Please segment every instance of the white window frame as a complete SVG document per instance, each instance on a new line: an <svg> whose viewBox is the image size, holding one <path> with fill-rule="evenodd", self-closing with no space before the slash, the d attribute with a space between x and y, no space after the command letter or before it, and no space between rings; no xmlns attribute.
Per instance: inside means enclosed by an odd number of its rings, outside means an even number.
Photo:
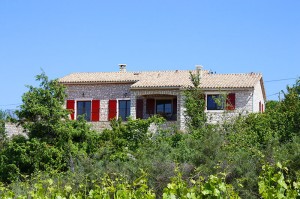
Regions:
<svg viewBox="0 0 300 199"><path fill-rule="evenodd" d="M90 101L91 103L91 111L92 109L92 104L93 98L78 98L74 99L75 103L74 108L74 112L75 116L74 114L74 120L77 120L77 102L88 101L86 102ZM87 121L90 122L92 121Z"/></svg>
<svg viewBox="0 0 300 199"><path fill-rule="evenodd" d="M228 92L221 92L213 91L211 92L206 92L205 95L205 112L212 113L221 113L225 111L225 107L223 110L208 110L207 107L208 103L207 105L208 95L223 95L227 93Z"/></svg>

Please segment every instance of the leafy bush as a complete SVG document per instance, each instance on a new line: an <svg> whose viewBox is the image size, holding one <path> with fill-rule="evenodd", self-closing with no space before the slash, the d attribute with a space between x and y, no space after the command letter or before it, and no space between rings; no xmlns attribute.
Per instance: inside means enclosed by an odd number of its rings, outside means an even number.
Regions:
<svg viewBox="0 0 300 199"><path fill-rule="evenodd" d="M300 195L300 182L288 180L288 171L287 167L283 167L279 161L276 165L272 166L267 164L268 165L263 165L262 169L262 173L259 179L258 186L259 184L259 193L261 194L262 198L268 199L293 198L298 198Z"/></svg>

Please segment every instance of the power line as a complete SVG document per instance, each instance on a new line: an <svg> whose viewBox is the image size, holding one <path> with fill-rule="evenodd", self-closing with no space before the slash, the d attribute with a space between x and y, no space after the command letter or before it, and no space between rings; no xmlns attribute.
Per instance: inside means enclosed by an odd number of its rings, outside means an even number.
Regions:
<svg viewBox="0 0 300 199"><path fill-rule="evenodd" d="M266 97L277 95L281 94L279 93L281 92L276 92L276 93L269 95Z"/></svg>
<svg viewBox="0 0 300 199"><path fill-rule="evenodd" d="M298 79L296 78L288 78L284 79L280 79L272 80L264 81L265 83L270 82L283 81L295 79Z"/></svg>
<svg viewBox="0 0 300 199"><path fill-rule="evenodd" d="M16 104L10 104L0 105L1 106L14 106L21 105L23 103L18 103Z"/></svg>

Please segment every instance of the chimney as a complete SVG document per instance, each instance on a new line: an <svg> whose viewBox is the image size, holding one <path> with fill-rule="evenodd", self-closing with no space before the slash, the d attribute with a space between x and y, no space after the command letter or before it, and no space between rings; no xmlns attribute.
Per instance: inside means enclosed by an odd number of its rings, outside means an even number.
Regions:
<svg viewBox="0 0 300 199"><path fill-rule="evenodd" d="M122 72L126 72L126 64L118 64L119 66L119 71Z"/></svg>
<svg viewBox="0 0 300 199"><path fill-rule="evenodd" d="M196 71L199 72L200 77L202 77L202 72L203 66L201 65L196 65Z"/></svg>

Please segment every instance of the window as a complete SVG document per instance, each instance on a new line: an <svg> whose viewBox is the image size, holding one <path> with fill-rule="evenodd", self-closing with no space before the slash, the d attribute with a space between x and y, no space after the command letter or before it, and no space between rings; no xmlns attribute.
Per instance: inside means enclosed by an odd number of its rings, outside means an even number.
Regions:
<svg viewBox="0 0 300 199"><path fill-rule="evenodd" d="M207 110L224 110L225 104L225 100L223 96L219 94L216 94L212 95L207 95Z"/></svg>
<svg viewBox="0 0 300 199"><path fill-rule="evenodd" d="M230 93L226 96L227 95L215 94L208 94L207 97L207 110L235 110L235 103L236 99L235 93Z"/></svg>
<svg viewBox="0 0 300 199"><path fill-rule="evenodd" d="M166 120L171 121L176 121L177 119L177 98L170 99L160 99L162 98L156 99L152 98L148 98L147 100L146 98L146 117L150 117L156 114L161 116L165 118ZM140 103L140 109L144 107L141 107L142 103L141 105ZM142 113L144 112L140 112L143 117Z"/></svg>
<svg viewBox="0 0 300 199"><path fill-rule="evenodd" d="M118 116L120 119L121 117L123 121L125 121L128 119L126 118L130 116L130 100L119 100L118 103L118 114L119 112Z"/></svg>
<svg viewBox="0 0 300 199"><path fill-rule="evenodd" d="M167 119L167 120L171 120L172 118L172 100L156 100L156 114L158 114Z"/></svg>
<svg viewBox="0 0 300 199"><path fill-rule="evenodd" d="M83 116L87 121L91 121L95 122L100 121L100 100L96 99L92 99L94 100L67 100L66 104L66 108L70 111L70 119L72 120L76 119L81 116Z"/></svg>
<svg viewBox="0 0 300 199"><path fill-rule="evenodd" d="M85 120L90 121L91 121L91 101L77 101L77 119L79 115L80 116L84 116Z"/></svg>

